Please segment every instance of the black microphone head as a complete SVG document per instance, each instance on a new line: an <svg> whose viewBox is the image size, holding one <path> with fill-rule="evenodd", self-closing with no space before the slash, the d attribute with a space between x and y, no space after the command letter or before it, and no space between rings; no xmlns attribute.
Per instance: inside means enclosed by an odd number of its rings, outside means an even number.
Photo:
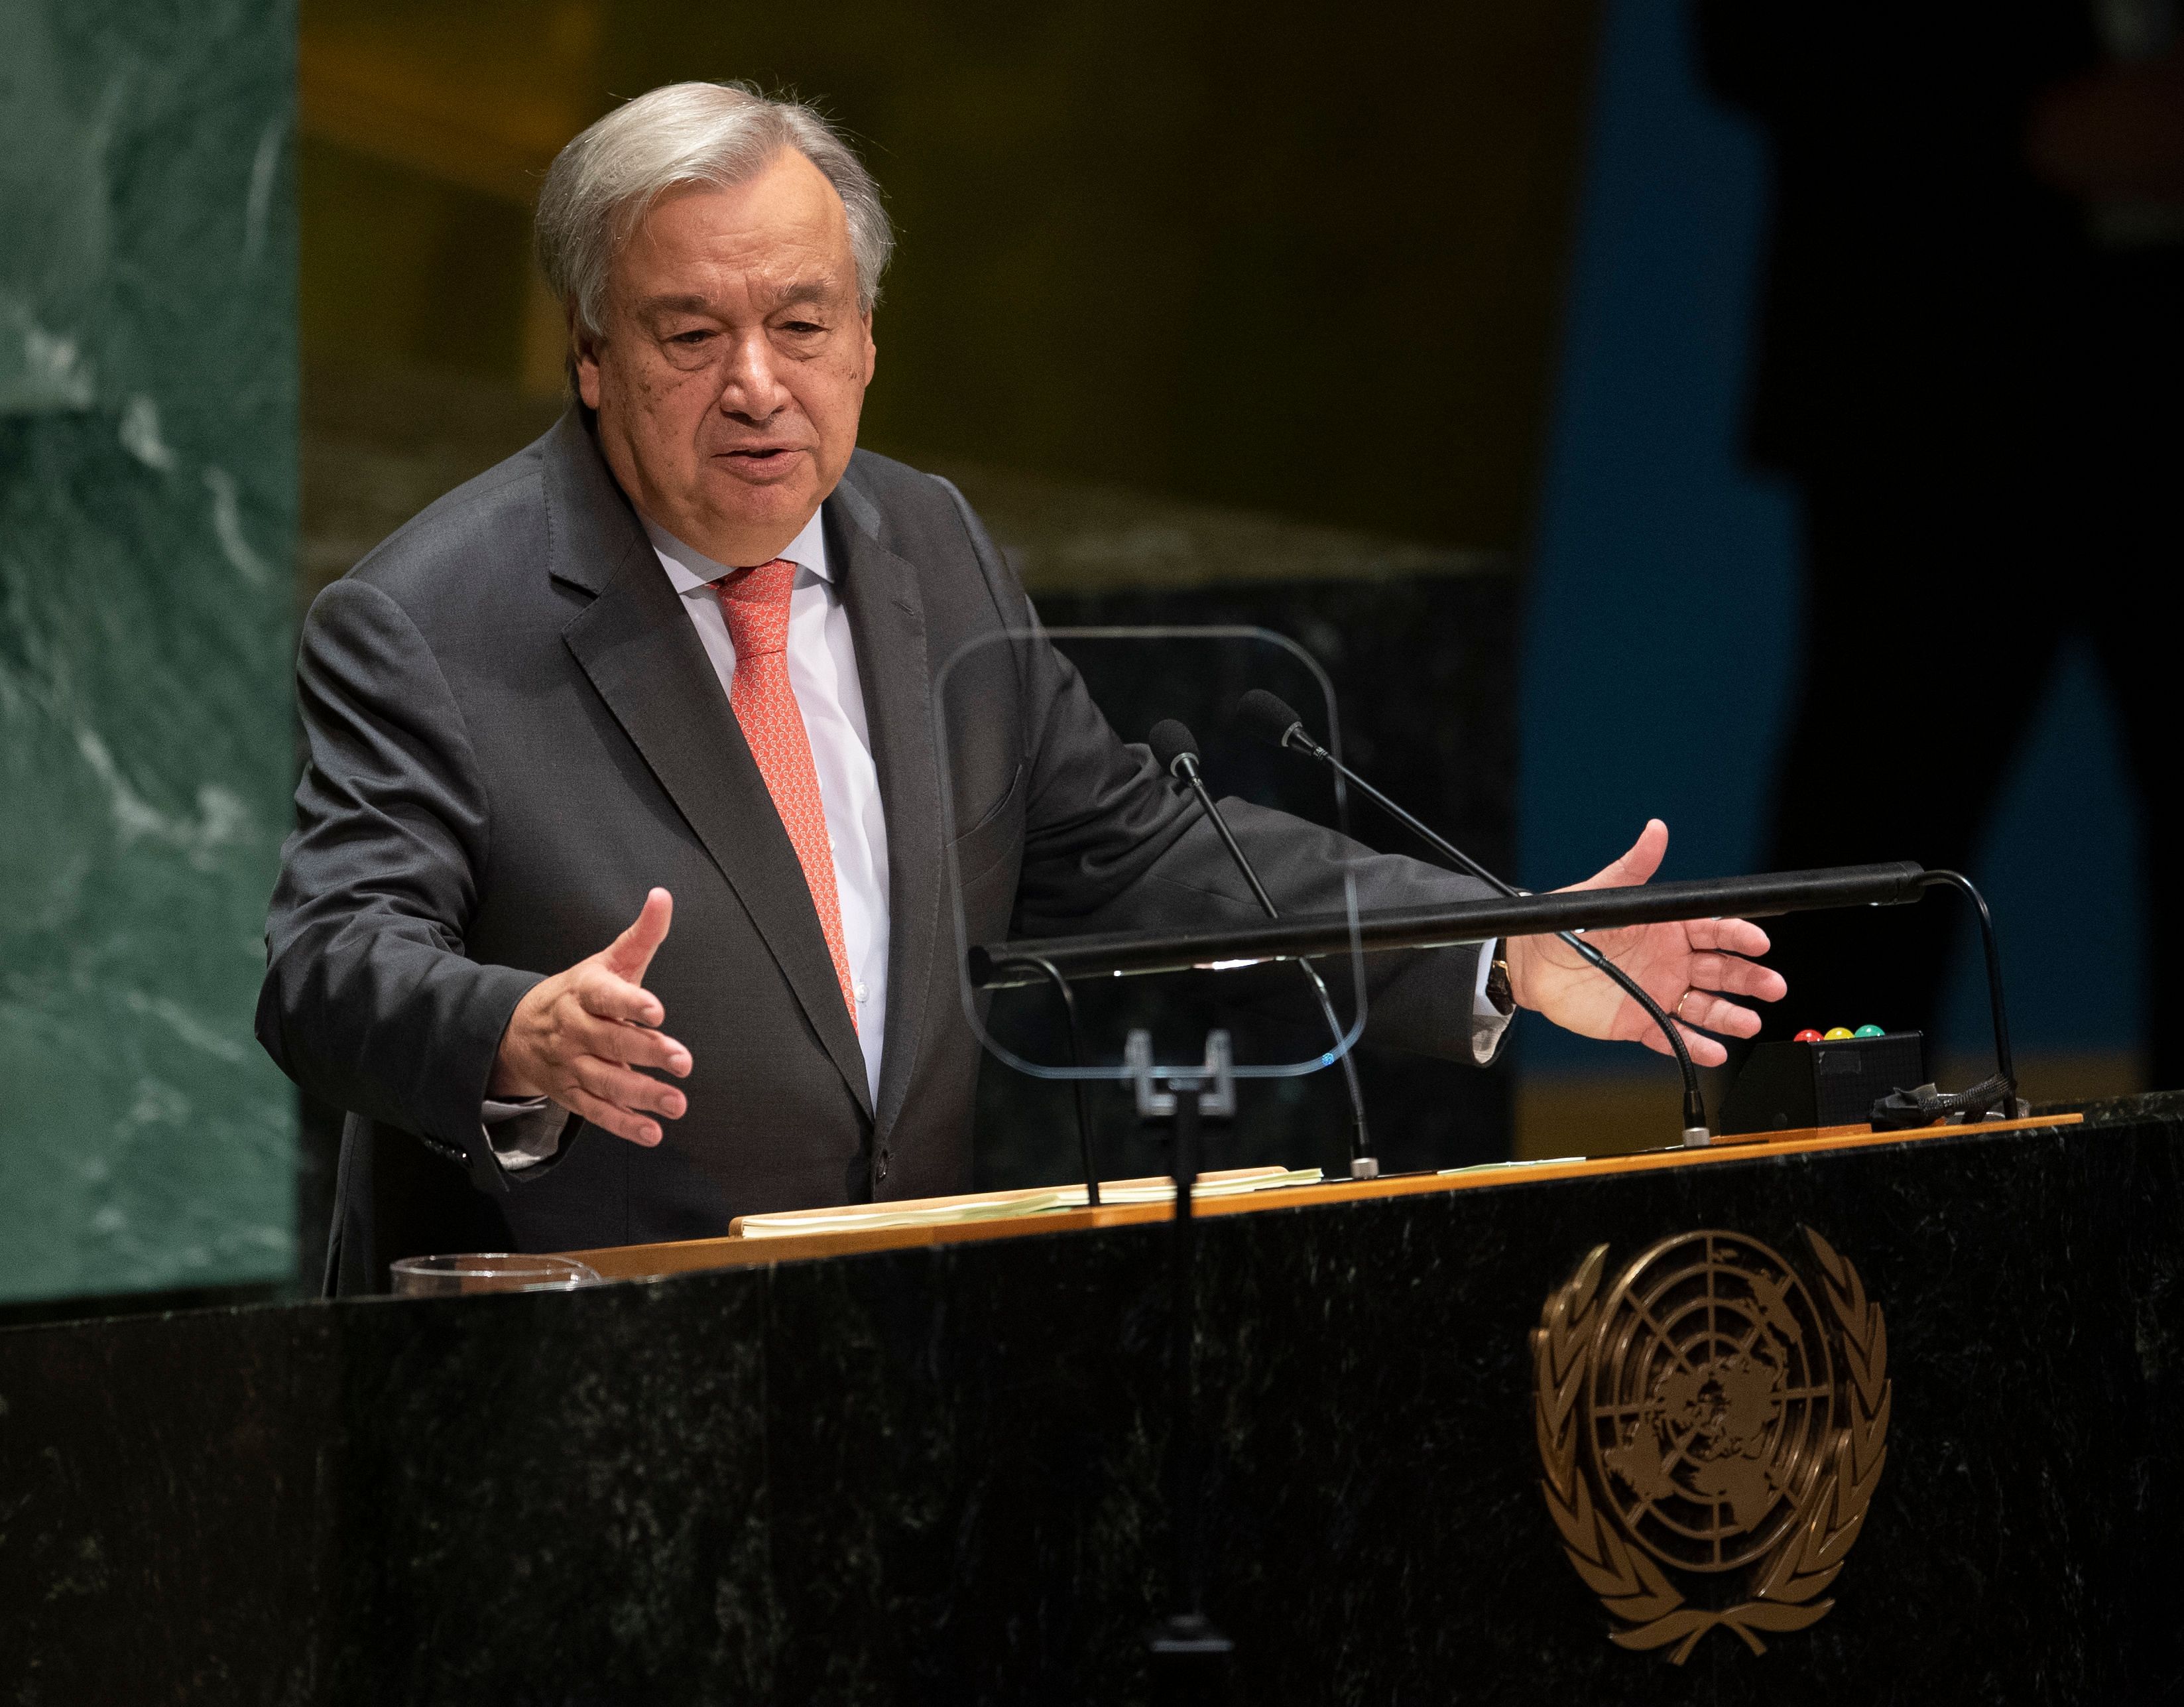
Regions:
<svg viewBox="0 0 2184 1707"><path fill-rule="evenodd" d="M1147 744L1163 770L1175 775L1178 761L1185 757L1198 760L1199 748L1195 738L1185 725L1175 719L1164 719L1154 726L1148 734Z"/></svg>
<svg viewBox="0 0 2184 1707"><path fill-rule="evenodd" d="M1268 690L1256 688L1245 693L1238 702L1234 714L1248 732L1277 747L1287 745L1290 732L1301 726L1302 719L1295 709Z"/></svg>

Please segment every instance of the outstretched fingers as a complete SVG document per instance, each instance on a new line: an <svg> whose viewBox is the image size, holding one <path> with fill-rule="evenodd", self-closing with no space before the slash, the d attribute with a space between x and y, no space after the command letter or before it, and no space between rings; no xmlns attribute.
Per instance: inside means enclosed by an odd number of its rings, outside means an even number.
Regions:
<svg viewBox="0 0 2184 1707"><path fill-rule="evenodd" d="M581 1057L571 1065L576 1085L591 1096L633 1113L655 1113L670 1118L678 1118L687 1111L687 1100L679 1088L599 1057Z"/></svg>
<svg viewBox="0 0 2184 1707"><path fill-rule="evenodd" d="M587 1123L627 1141L649 1147L659 1145L663 1133L657 1122L641 1113L607 1101L573 1083L560 1088L555 1099Z"/></svg>
<svg viewBox="0 0 2184 1707"><path fill-rule="evenodd" d="M1729 993L1767 1001L1780 1001L1787 992L1786 980L1774 969L1737 957L1708 952L1693 957L1688 975L1690 984L1696 991Z"/></svg>
<svg viewBox="0 0 2184 1707"><path fill-rule="evenodd" d="M1687 996L1679 1006L1678 1017L1687 1024L1718 1035L1747 1037L1757 1035L1762 1025L1760 1016L1749 1007L1712 992L1697 990Z"/></svg>
<svg viewBox="0 0 2184 1707"><path fill-rule="evenodd" d="M664 1007L652 993L593 966L577 980L574 991L582 1018L573 1028L583 1046L594 1054L636 1065L663 1068L679 1076L688 1076L693 1060L686 1046L656 1029L665 1018Z"/></svg>
<svg viewBox="0 0 2184 1707"><path fill-rule="evenodd" d="M1710 918L1689 921L1685 928L1690 943L1695 950L1714 951L1752 958L1766 954L1772 944L1765 931L1752 921L1738 918Z"/></svg>
<svg viewBox="0 0 2184 1707"><path fill-rule="evenodd" d="M662 1130L653 1115L673 1120L688 1113L688 1100L682 1089L642 1069L653 1067L686 1075L691 1063L682 1046L646 1028L586 1017L571 1030L554 1094L556 1100L592 1124L647 1146L660 1142Z"/></svg>
<svg viewBox="0 0 2184 1707"><path fill-rule="evenodd" d="M1693 1063L1697 1066L1714 1067L1724 1064L1728 1057L1726 1049L1718 1040L1672 1018ZM1674 1052L1667 1039L1648 1018L1640 1040L1646 1047L1663 1056L1673 1057Z"/></svg>

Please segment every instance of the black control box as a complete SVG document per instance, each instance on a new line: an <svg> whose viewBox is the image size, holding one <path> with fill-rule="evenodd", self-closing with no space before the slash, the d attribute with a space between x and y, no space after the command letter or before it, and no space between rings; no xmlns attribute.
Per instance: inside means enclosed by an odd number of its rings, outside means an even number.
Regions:
<svg viewBox="0 0 2184 1707"><path fill-rule="evenodd" d="M1863 1038L1762 1043L1753 1046L1719 1111L1718 1130L1723 1135L1864 1124L1870 1119L1873 1103L1898 1090L1911 1091L1928 1081L1923 1032L1908 1031Z"/></svg>

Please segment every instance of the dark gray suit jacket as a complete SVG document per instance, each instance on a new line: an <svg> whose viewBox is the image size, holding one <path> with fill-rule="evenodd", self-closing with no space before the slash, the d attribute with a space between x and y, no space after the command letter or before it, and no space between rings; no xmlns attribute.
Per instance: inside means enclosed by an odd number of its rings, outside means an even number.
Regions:
<svg viewBox="0 0 2184 1707"><path fill-rule="evenodd" d="M295 1081L347 1111L330 1276L343 1291L382 1290L393 1257L432 1250L554 1250L722 1235L734 1214L967 1190L978 1045L960 1003L947 871L960 873L972 938L1257 918L1211 831L1142 749L1118 740L1065 660L1043 643L988 645L950 675L952 812L944 814L932 703L935 672L972 638L1032 626L1025 595L961 496L948 483L861 451L823 510L830 561L852 630L885 813L891 888L887 1034L877 1105L800 866L697 635L579 411L536 443L430 506L318 598L304 628L298 679L309 753L270 915L257 1035ZM516 1002L538 979L599 951L632 920L650 885L673 892L676 919L647 979L694 1059L687 1113L650 1151L571 1122L553 1160L507 1172L482 1133L480 1109L499 1040ZM1363 850L1298 821L1240 806L1236 822L1276 895L1300 911L1341 908L1334 859L1362 857L1361 901L1391 906L1477 894L1470 880ZM1463 1057L1472 1053L1474 951L1451 951L1375 968L1372 1027L1379 1040Z"/></svg>

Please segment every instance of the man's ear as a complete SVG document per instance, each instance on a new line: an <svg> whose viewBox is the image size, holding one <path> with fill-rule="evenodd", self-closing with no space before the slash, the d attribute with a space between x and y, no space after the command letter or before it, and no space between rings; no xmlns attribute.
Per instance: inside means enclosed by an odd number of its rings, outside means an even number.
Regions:
<svg viewBox="0 0 2184 1707"><path fill-rule="evenodd" d="M872 310L865 309L861 315L864 343L862 382L866 388L872 383L876 370L877 349L872 333L873 314Z"/></svg>
<svg viewBox="0 0 2184 1707"><path fill-rule="evenodd" d="M578 395L584 404L596 412L600 406L601 387L599 359L605 342L604 337L587 329L579 320L572 302L567 309L571 343L571 369Z"/></svg>

